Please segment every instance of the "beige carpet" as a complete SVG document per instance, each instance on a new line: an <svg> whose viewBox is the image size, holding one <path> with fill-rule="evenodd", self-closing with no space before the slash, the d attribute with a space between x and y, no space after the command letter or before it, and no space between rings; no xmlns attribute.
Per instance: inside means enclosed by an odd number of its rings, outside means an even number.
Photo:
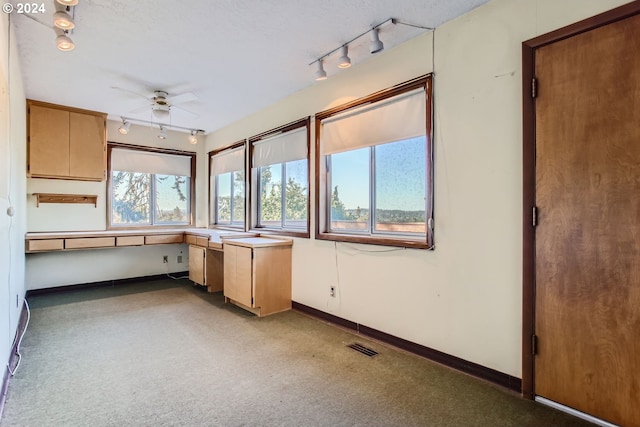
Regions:
<svg viewBox="0 0 640 427"><path fill-rule="evenodd" d="M131 284L29 297L33 315L22 345L23 361L16 375L11 380L1 426L383 426L585 426L590 424L530 401L524 400L508 391L409 354L353 334L294 311L259 318L223 302L222 294L209 294L185 281L169 280ZM373 359L346 347L355 341L379 352Z"/></svg>

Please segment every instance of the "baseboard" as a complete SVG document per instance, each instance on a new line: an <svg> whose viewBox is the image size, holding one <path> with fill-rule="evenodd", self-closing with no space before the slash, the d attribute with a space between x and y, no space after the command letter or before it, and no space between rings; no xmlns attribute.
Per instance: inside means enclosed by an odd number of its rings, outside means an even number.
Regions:
<svg viewBox="0 0 640 427"><path fill-rule="evenodd" d="M37 295L61 292L65 292L71 290L75 290L98 287L120 285L130 283L161 280L167 278L167 274L156 274L158 275L153 275L130 278L103 281L79 284L52 287L27 291L27 297ZM183 271L181 272L177 272L169 273L173 276L179 276L188 275L189 271Z"/></svg>
<svg viewBox="0 0 640 427"><path fill-rule="evenodd" d="M8 362L4 367L4 371L1 390L0 388L0 420L2 416L7 395L8 388L11 375L9 368L15 366L17 362L17 358L19 339L18 339L22 334L27 326L27 309L24 303L23 304L19 320L18 325L11 349Z"/></svg>
<svg viewBox="0 0 640 427"><path fill-rule="evenodd" d="M516 392L521 393L521 379L509 375L486 367L439 351L383 332L339 317L305 305L297 302L293 300L292 307L297 310L310 315L345 328L353 330L358 333L380 341L386 343L465 373L501 386Z"/></svg>

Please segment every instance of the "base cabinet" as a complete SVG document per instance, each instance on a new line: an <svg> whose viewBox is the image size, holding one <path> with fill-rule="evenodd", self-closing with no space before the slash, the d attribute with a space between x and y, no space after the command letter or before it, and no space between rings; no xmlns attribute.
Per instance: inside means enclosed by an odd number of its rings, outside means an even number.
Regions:
<svg viewBox="0 0 640 427"><path fill-rule="evenodd" d="M291 267L292 241L259 237L229 240L224 242L224 291L225 301L235 304L254 313L259 316L263 316L291 309Z"/></svg>
<svg viewBox="0 0 640 427"><path fill-rule="evenodd" d="M217 250L213 250L198 246L189 245L189 279L195 283L202 286L206 286L209 292L215 292L222 291L224 286L223 267L223 253Z"/></svg>

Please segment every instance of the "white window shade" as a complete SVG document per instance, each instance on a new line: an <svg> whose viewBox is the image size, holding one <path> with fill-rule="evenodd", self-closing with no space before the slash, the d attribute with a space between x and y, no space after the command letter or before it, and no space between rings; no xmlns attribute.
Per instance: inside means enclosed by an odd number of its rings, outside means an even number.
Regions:
<svg viewBox="0 0 640 427"><path fill-rule="evenodd" d="M323 153L327 155L350 150L418 137L426 134L426 94L424 89L419 89L390 99L335 115L323 121L321 133Z"/></svg>
<svg viewBox="0 0 640 427"><path fill-rule="evenodd" d="M111 153L111 170L118 171L156 174L163 175L191 176L191 156L181 155L176 155L137 150L114 148Z"/></svg>
<svg viewBox="0 0 640 427"><path fill-rule="evenodd" d="M210 173L212 175L218 175L236 171L244 170L244 161L245 151L243 147L217 153L211 158Z"/></svg>
<svg viewBox="0 0 640 427"><path fill-rule="evenodd" d="M307 128L304 127L266 139L254 142L253 159L253 167L258 167L298 160L307 159L308 155L307 150Z"/></svg>

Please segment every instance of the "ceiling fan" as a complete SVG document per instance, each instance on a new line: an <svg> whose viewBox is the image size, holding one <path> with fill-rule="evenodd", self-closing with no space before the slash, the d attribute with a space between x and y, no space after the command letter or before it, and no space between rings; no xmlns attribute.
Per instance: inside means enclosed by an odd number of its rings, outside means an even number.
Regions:
<svg viewBox="0 0 640 427"><path fill-rule="evenodd" d="M160 119L166 119L174 108L190 115L195 118L199 115L178 105L179 104L185 103L197 100L199 98L192 92L187 92L176 95L170 95L167 91L159 90L155 90L151 96L146 96L139 93L118 87L111 87L113 89L132 94L138 97L144 98L148 103L144 106L130 111L130 113L139 113L150 109L154 116Z"/></svg>

